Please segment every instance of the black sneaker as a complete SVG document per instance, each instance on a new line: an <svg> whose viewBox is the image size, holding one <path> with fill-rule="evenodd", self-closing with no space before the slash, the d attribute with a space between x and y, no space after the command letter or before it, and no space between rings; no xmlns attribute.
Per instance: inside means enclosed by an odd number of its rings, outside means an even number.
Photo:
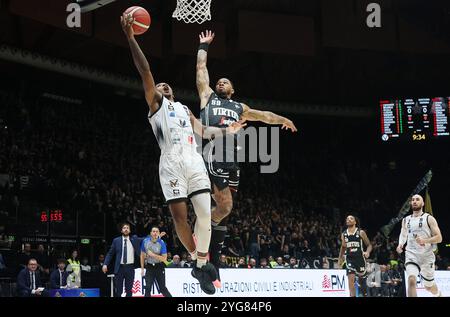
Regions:
<svg viewBox="0 0 450 317"><path fill-rule="evenodd" d="M216 281L214 280L218 279L218 273L214 265L208 262L201 268L203 271L207 273L211 280L212 281Z"/></svg>
<svg viewBox="0 0 450 317"><path fill-rule="evenodd" d="M209 263L202 267L203 268L198 268L194 262L194 266L191 272L191 275L199 281L202 291L209 295L211 295L215 294L216 290L212 282L213 281L212 276L218 276L216 275L214 266L211 265L211 267L208 266ZM214 271L210 270L212 266L212 268Z"/></svg>

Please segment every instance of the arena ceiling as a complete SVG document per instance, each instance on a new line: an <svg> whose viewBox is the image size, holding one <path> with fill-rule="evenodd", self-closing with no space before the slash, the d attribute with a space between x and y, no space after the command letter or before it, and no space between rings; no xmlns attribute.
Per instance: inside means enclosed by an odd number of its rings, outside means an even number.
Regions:
<svg viewBox="0 0 450 317"><path fill-rule="evenodd" d="M67 0L0 0L0 41L8 45L127 75L136 75L119 22L119 14L130 5L141 5L151 12L153 21L150 30L139 38L157 79L171 82L175 86L195 90L195 58L198 32L206 28L215 29L217 37L210 51L208 64L212 81L224 76L229 77L235 82L239 96L274 100L341 105L348 104L373 107L379 98L422 95L450 95L448 85L450 70L450 1L382 0L213 0L212 21L201 25L188 25L171 18L176 0L118 0L92 12L83 14L82 28L70 29L65 25ZM367 3L379 2L382 9L382 28L372 29L365 25ZM3 62L0 67L14 67Z"/></svg>

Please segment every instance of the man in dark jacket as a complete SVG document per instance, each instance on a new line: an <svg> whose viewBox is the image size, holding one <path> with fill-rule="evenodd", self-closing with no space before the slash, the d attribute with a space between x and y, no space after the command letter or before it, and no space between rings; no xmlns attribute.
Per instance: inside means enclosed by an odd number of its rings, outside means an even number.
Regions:
<svg viewBox="0 0 450 317"><path fill-rule="evenodd" d="M65 288L67 285L67 278L69 274L65 269L66 265L66 260L64 259L58 259L58 268L51 273L50 278L51 288L54 289Z"/></svg>
<svg viewBox="0 0 450 317"><path fill-rule="evenodd" d="M27 267L20 271L17 278L17 292L18 296L23 297L48 297L48 292L44 289L40 289L44 287L41 281L39 270L37 272L38 264L35 258L29 258Z"/></svg>
<svg viewBox="0 0 450 317"><path fill-rule="evenodd" d="M125 290L127 298L132 296L132 289L135 273L135 259L140 257L140 244L142 240L136 236L130 237L130 225L124 222L121 226L121 231L122 235L114 239L106 256L102 269L105 274L108 270L108 266L114 256L115 258L114 266L115 282L116 296L120 297L122 293L124 281L125 281Z"/></svg>

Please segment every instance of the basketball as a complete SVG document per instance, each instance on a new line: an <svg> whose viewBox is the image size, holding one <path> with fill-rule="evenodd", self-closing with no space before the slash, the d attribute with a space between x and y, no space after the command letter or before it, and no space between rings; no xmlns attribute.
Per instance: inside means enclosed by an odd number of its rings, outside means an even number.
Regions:
<svg viewBox="0 0 450 317"><path fill-rule="evenodd" d="M151 23L151 19L150 15L147 10L141 7L137 6L133 6L129 8L123 13L127 14L131 14L131 15L134 19L133 25L133 29L135 34L138 35L145 33L149 28Z"/></svg>

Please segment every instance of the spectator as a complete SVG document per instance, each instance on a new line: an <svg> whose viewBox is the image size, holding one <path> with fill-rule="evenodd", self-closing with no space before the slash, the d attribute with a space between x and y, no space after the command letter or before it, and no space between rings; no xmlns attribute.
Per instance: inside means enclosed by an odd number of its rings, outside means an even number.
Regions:
<svg viewBox="0 0 450 317"><path fill-rule="evenodd" d="M381 272L380 265L379 265L375 263L370 263L368 266L368 270L367 270L369 274L366 279L366 282L368 290L368 296L371 297L377 297L381 296L382 293L381 288Z"/></svg>
<svg viewBox="0 0 450 317"><path fill-rule="evenodd" d="M173 259L171 263L166 267L170 268L181 268L182 266L181 267L180 256L176 254L173 257Z"/></svg>
<svg viewBox="0 0 450 317"><path fill-rule="evenodd" d="M184 268L192 268L194 263L193 264L192 258L190 254L187 254L186 260L183 265Z"/></svg>
<svg viewBox="0 0 450 317"><path fill-rule="evenodd" d="M91 272L91 267L88 263L89 261L87 257L83 257L81 263L80 268L81 266L81 271L86 272Z"/></svg>
<svg viewBox="0 0 450 317"><path fill-rule="evenodd" d="M278 264L274 259L273 256L269 256L269 264L271 268L275 268Z"/></svg>
<svg viewBox="0 0 450 317"><path fill-rule="evenodd" d="M67 286L67 280L69 273L65 270L66 264L66 260L65 260L61 258L57 260L57 269L52 272L50 276L50 281L52 290L53 289L66 288Z"/></svg>
<svg viewBox="0 0 450 317"><path fill-rule="evenodd" d="M36 259L30 258L28 262L27 268L22 269L19 274L17 278L17 290L18 296L23 297L48 297L48 291L44 289L43 285L41 281L39 271L37 270L38 266Z"/></svg>
<svg viewBox="0 0 450 317"><path fill-rule="evenodd" d="M273 267L276 268L285 268L285 263L284 265L283 258L281 257L277 257L276 264L277 265Z"/></svg>
<svg viewBox="0 0 450 317"><path fill-rule="evenodd" d="M181 262L180 260L181 267L184 267L185 262L186 264L187 258L187 254L186 252L182 252L181 255Z"/></svg>
<svg viewBox="0 0 450 317"><path fill-rule="evenodd" d="M253 269L251 268L256 268L256 260L254 258L250 258L249 261L248 268Z"/></svg>
<svg viewBox="0 0 450 317"><path fill-rule="evenodd" d="M297 269L298 268L297 259L295 257L291 257L289 260L289 268L293 269Z"/></svg>
<svg viewBox="0 0 450 317"><path fill-rule="evenodd" d="M237 264L237 268L248 268L248 267L245 262L245 258L244 257L240 257L242 258L239 258L239 260Z"/></svg>
<svg viewBox="0 0 450 317"><path fill-rule="evenodd" d="M398 269L398 265L394 267L392 267L392 268L389 272L392 282L391 289L391 296L394 297L399 297L401 293L402 284L403 280L402 275Z"/></svg>
<svg viewBox="0 0 450 317"><path fill-rule="evenodd" d="M268 268L272 268L268 265L267 260L266 258L261 258L260 261L260 268L264 268L262 269Z"/></svg>
<svg viewBox="0 0 450 317"><path fill-rule="evenodd" d="M435 261L436 270L448 270L449 268L449 261L445 257L443 258L440 254L436 254L436 263Z"/></svg>
<svg viewBox="0 0 450 317"><path fill-rule="evenodd" d="M46 277L48 277L50 271L49 268L50 267L49 262L49 258L47 253L43 244L39 244L36 252L34 256L37 260L38 264L38 268L41 273L41 278Z"/></svg>
<svg viewBox="0 0 450 317"><path fill-rule="evenodd" d="M380 266L381 272L381 289L383 297L391 297L391 288L392 282L391 278L389 274L389 270L387 265L382 265Z"/></svg>
<svg viewBox="0 0 450 317"><path fill-rule="evenodd" d="M81 271L80 262L78 259L78 252L77 250L73 250L71 254L71 258L67 259L68 264L67 269L68 272L73 272L74 274L79 276Z"/></svg>
<svg viewBox="0 0 450 317"><path fill-rule="evenodd" d="M105 258L104 254L99 254L97 261L92 267L92 272L101 272L102 266L103 268Z"/></svg>
<svg viewBox="0 0 450 317"><path fill-rule="evenodd" d="M231 237L232 243L231 247L232 247L230 252L231 252L236 256L241 256L245 254L244 246L242 240L241 236L237 227L234 227L232 236Z"/></svg>
<svg viewBox="0 0 450 317"><path fill-rule="evenodd" d="M21 267L22 268L27 268L27 265L32 256L31 253L31 244L27 243L25 243L23 247L23 249L19 255L18 260L19 258L19 264Z"/></svg>
<svg viewBox="0 0 450 317"><path fill-rule="evenodd" d="M222 254L219 259L219 268L229 268L229 266L227 262L227 258L226 255Z"/></svg>
<svg viewBox="0 0 450 317"><path fill-rule="evenodd" d="M260 244L260 236L262 232L262 230L260 227L256 227L257 222L261 221L259 216L257 216L257 220L256 220L254 225L250 231L249 234L248 243L250 247L250 256L256 259L257 260L259 260Z"/></svg>
<svg viewBox="0 0 450 317"><path fill-rule="evenodd" d="M290 259L293 255L293 251L292 253L288 244L286 244L283 246L282 255L283 261L286 263L290 261Z"/></svg>

